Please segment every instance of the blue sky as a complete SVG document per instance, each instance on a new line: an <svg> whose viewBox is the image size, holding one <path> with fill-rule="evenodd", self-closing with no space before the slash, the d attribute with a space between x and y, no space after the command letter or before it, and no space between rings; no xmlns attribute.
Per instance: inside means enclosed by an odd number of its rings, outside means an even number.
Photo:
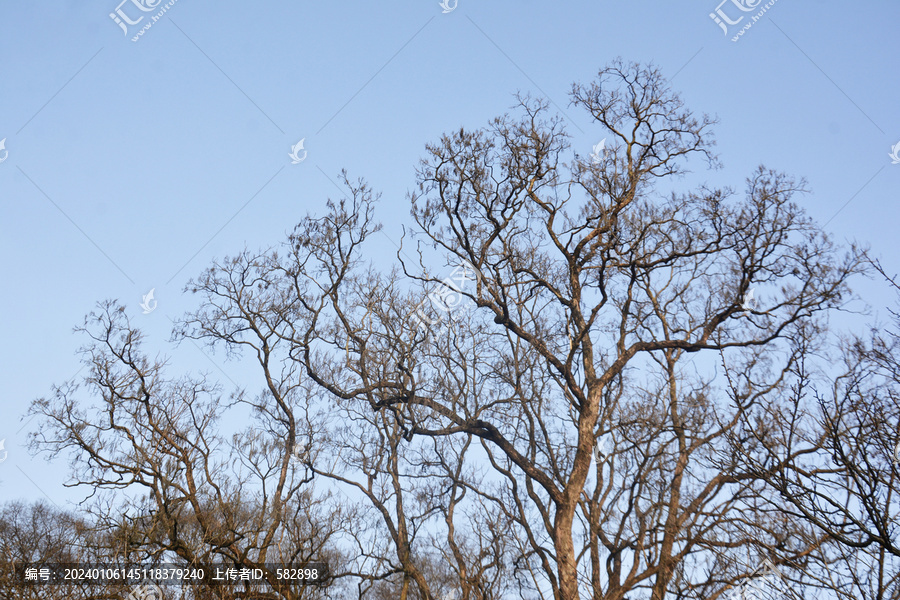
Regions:
<svg viewBox="0 0 900 600"><path fill-rule="evenodd" d="M0 498L49 499L59 504L83 497L65 488L66 461L30 457L23 445L34 423L21 420L30 401L71 377L80 369L75 350L83 342L71 333L98 299L118 298L148 336L148 349L171 355L178 370L225 368L242 385L244 368L189 345L173 348L167 342L171 320L193 307L194 298L180 292L214 257L278 243L306 212L321 213L327 197L339 197L333 183L342 168L354 178L363 177L384 196L379 214L386 234L377 240L371 257L382 265L391 265L403 223L409 224L407 194L426 143L462 126L475 129L511 106L517 90L548 97L566 116L573 145L582 156L607 134L587 114L569 106L567 93L573 81L589 82L600 67L619 55L627 61L655 62L693 110L718 116L715 130L724 170L708 173L699 161L685 183L704 182L743 189L744 179L760 164L808 178L811 193L800 199L809 213L840 240L857 240L873 249L890 272L899 272L897 225L900 164L891 164L890 147L900 142L900 97L895 24L900 23L900 4L886 0L852 4L778 1L735 43L709 17L718 1L566 2L460 0L453 12L443 13L437 1L370 3L242 2L179 0L135 42L130 40L154 12L143 13L129 0L120 8L131 19L146 15L127 35L109 17L120 1L7 2L0 5L0 248L5 292L0 296L0 314L5 315L0 363L0 439L5 439L6 459L0 464ZM856 289L873 310L882 314L893 299L883 285L860 280ZM139 303L153 287L159 308L143 315ZM308 158L294 166L288 152L301 138ZM733 19L742 14L729 2L721 7Z"/></svg>

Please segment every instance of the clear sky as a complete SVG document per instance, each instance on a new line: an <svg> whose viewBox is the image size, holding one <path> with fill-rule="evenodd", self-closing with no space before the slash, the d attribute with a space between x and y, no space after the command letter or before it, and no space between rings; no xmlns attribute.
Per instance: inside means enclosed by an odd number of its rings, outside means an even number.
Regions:
<svg viewBox="0 0 900 600"><path fill-rule="evenodd" d="M0 5L0 169L0 250L2 254L0 420L0 500L48 498L61 506L84 495L64 489L66 461L30 457L23 445L35 421L22 420L30 401L79 372L76 348L84 342L71 333L98 300L117 297L148 336L148 350L171 355L178 370L205 369L247 385L244 368L188 344L173 349L167 341L172 319L195 306L181 288L215 257L279 243L303 214L322 212L341 169L366 180L384 196L379 215L386 227L371 256L386 266L393 262L403 223L409 223L407 197L424 144L462 126L475 129L510 107L517 89L546 97L565 115L574 146L584 157L607 132L567 103L572 81L588 82L612 58L656 63L692 109L718 116L717 145L725 169L706 173L699 161L690 180L742 188L745 179L759 163L808 179L811 193L801 199L809 213L840 239L869 244L890 272L899 272L898 243L900 166L887 155L900 140L900 85L897 38L900 3L890 0L853 3L776 1L735 43L730 38L762 8L744 13L730 0L718 7L729 20L746 17L726 34L710 17L719 0L612 2L460 1L446 14L437 1L336 3L177 0L136 42L131 39L167 2L143 13L160 0L62 0L54 2L5 2ZM858 292L881 315L893 297L877 282L858 281ZM144 19L124 32L109 15L118 9L130 20ZM158 308L145 316L138 304L152 288ZM292 165L290 149L303 138L306 160Z"/></svg>

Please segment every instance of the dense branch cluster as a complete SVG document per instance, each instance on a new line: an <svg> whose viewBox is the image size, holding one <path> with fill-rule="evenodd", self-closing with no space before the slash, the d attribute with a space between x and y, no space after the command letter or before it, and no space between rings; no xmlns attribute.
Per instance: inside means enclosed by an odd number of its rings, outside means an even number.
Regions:
<svg viewBox="0 0 900 600"><path fill-rule="evenodd" d="M850 278L874 270L863 250L837 247L796 203L805 184L763 166L750 175L742 194L729 189L677 190L690 161L716 168L711 118L692 114L656 69L615 61L589 85L573 85L571 103L587 112L610 139L602 156L581 157L546 102L520 96L518 110L479 129L454 132L427 146L410 199L415 226L394 270L376 271L365 254L377 225L378 196L363 182L343 177L347 196L328 203L326 215L306 217L276 249L243 252L216 262L187 286L200 302L176 324L173 339L199 341L257 366L256 390L227 393L207 375L170 376L171 367L143 352L141 335L116 302L105 302L83 325L88 377L56 388L32 407L43 419L32 446L51 453L72 452L74 483L90 489L89 515L62 519L90 554L123 560L170 561L194 565L329 562L329 581L317 587L273 585L269 597L473 600L512 598L575 600L714 600L743 594L769 564L785 597L900 599L899 466L893 462L900 415L898 337L875 327L869 336L840 336L829 329L830 317L853 302ZM45 507L7 506L1 526L16 528L16 536L1 535L5 566L64 549L28 547L23 518L47 519ZM192 598L249 598L239 585L189 590ZM445 275L462 267L471 277L455 280ZM29 588L20 597L50 597Z"/></svg>

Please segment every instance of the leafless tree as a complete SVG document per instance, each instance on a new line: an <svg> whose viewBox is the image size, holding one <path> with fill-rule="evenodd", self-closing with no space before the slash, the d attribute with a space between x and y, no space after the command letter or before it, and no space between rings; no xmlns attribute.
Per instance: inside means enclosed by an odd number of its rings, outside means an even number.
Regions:
<svg viewBox="0 0 900 600"><path fill-rule="evenodd" d="M109 559L114 541L108 533L94 526L89 518L40 502L30 504L14 501L0 507L0 597L4 600L108 600L120 597L124 588L120 586L70 582L63 585L51 585L26 580L25 569L70 564L99 564Z"/></svg>
<svg viewBox="0 0 900 600"><path fill-rule="evenodd" d="M291 328L280 334L311 380L333 398L393 415L406 439L473 436L494 474L491 483L476 490L512 523L519 572L533 576L529 594L574 600L585 587L593 598L621 599L630 591L646 590L650 597L717 597L756 568L752 561L767 557L789 530L803 533L775 559L783 565L823 543L793 519L773 518L761 475L736 471L740 428L759 405L780 411L779 398L768 392L785 387L809 344L825 331L817 316L843 305L847 279L861 267L855 250L843 257L791 199L802 185L762 167L749 178L744 201L725 191L707 190L663 196L658 190L694 153L710 160L709 119L692 117L655 70L618 63L602 71L595 85L573 88L573 96L615 140L604 159L589 163L576 156L566 164L567 137L544 103L522 99L520 119L501 117L485 130L452 134L429 146L412 199L413 215L427 240L457 264L471 264L481 273L474 288L461 291L478 309L440 332L423 333L412 318L416 299L401 294L396 274L378 276L361 266L361 246L373 230L371 201L354 193L351 206L335 206L326 218L304 222L284 268L292 280L279 286L281 296L298 289ZM753 286L772 286L765 307L745 305ZM733 375L726 383L712 375L707 353ZM440 278L406 270L408 278L433 286L447 286ZM611 448L595 461L598 438ZM352 371L336 369L337 360L352 363ZM213 330L198 319L200 333Z"/></svg>
<svg viewBox="0 0 900 600"><path fill-rule="evenodd" d="M852 475L849 463L832 472L812 471L849 429L864 437L875 424L854 391L830 408L813 391L831 376L824 352L835 345L827 317L852 300L848 281L866 268L861 251L836 247L795 201L805 184L762 166L750 175L743 193L697 185L679 189L691 160L715 167L710 117L693 115L656 69L618 61L601 70L593 84L572 86L572 104L586 111L608 143L590 157L580 156L546 102L521 96L515 114L500 116L483 129L456 131L427 146L411 199L416 247L399 252L400 269L377 270L365 255L375 233L377 197L365 183L343 178L347 197L329 202L325 215L305 217L281 247L221 259L187 285L201 303L177 324L174 338L200 340L258 364L264 390L255 397L239 394L227 403L206 379L163 380L162 367L135 354L138 335L111 304L99 314L90 382L103 400L100 414L86 416L67 387L35 406L55 426L38 435L36 446L55 451L71 446L85 458L81 481L102 488L147 487L146 504L132 516L151 514L153 526L139 526L141 544L201 563L214 554L248 562L264 560L283 532L287 505L309 514L293 547L324 549L331 538L342 555L333 576L356 583L358 597L434 600L482 600L507 597L612 600L713 600L731 595L759 577L761 564L778 570L780 581L802 595L841 587L823 576L823 566L843 562L863 537L890 553L892 514L857 514L870 487L844 504L837 530L811 507L818 499L797 491L796 482ZM246 432L225 453L215 416L231 402L251 406L261 426ZM240 456L243 466L226 477L227 456ZM322 486L333 494L315 513ZM353 506L354 527L338 526ZM877 490L896 489L896 480L881 480ZM855 463L861 455L855 447L841 461Z"/></svg>
<svg viewBox="0 0 900 600"><path fill-rule="evenodd" d="M900 430L900 334L900 314L891 310L893 321L885 327L874 325L866 336L858 335L848 336L836 358L839 369L830 386L808 391L818 401L813 410L803 408L800 403L782 419L772 419L770 429L787 441L783 446L774 446L757 437L765 452L754 460L748 457L747 468L765 475L773 488L789 503L791 513L811 524L832 542L814 556L807 568L839 598L873 600L897 600L900 596L900 497ZM869 260L875 271L881 274L900 298L900 286L888 276L877 261ZM803 384L811 387L807 377Z"/></svg>
<svg viewBox="0 0 900 600"><path fill-rule="evenodd" d="M236 330L279 342L328 401L391 434L384 438L396 455L406 442L405 459L421 450L421 439L478 440L479 455L493 474L473 485L471 466L460 469L457 484L511 525L494 539L506 549L523 594L571 599L587 588L593 598L621 599L632 590L658 600L667 596L712 598L727 592L766 558L788 567L823 544L827 535L772 507L786 508L758 470L739 469L743 455L764 450L744 447L750 434L792 407L793 398L781 392L803 376L798 366L826 333L821 315L844 306L849 276L861 270L859 253L853 248L843 257L792 199L803 185L763 167L750 176L743 201L728 190L660 191L694 154L713 162L710 118L693 116L656 70L616 62L588 86L573 86L572 96L614 140L605 154L587 161L572 153L560 121L548 115L546 103L522 98L520 118L500 117L484 130L457 132L428 147L411 200L420 235L454 265L472 265L479 273L475 286L463 290L436 276L420 245L420 271L405 261L403 276L436 294L450 291L477 307L470 315L440 319L396 272L378 274L364 265L362 247L377 227L373 216L375 200L364 184L349 185L349 199L332 205L327 217L306 219L291 238L287 253L231 264L219 263L195 285L220 312L200 311L189 320L192 335L238 344L217 313L239 322L255 321ZM391 535L403 570L429 598L418 568L407 563L409 538ZM243 290L256 280L271 288L265 302ZM392 471L395 499L406 477ZM422 331L422 323L447 326ZM422 507L413 521L431 513ZM399 503L386 523L399 516Z"/></svg>
<svg viewBox="0 0 900 600"><path fill-rule="evenodd" d="M32 410L43 417L43 426L31 435L32 448L54 454L71 450L75 466L71 485L88 487L96 522L122 541L121 560L167 562L207 568L216 563L252 568L273 562L301 566L311 560L327 560L339 556L328 543L344 524L344 516L308 485L312 475L293 464L284 442L289 426L271 396L249 401L240 391L228 401L204 377L167 379L162 360L151 361L142 351L142 334L129 324L123 307L108 301L86 319L82 332L92 340L81 350L91 372L85 379L86 387L100 401L81 399L76 381L55 388L52 397L33 402ZM229 442L218 424L226 409L250 404L259 425L235 432ZM287 599L320 597L322 588L300 587L294 589L280 588L280 597ZM271 584L279 583L273 572L266 573ZM237 590L233 586L223 592L230 599Z"/></svg>
<svg viewBox="0 0 900 600"><path fill-rule="evenodd" d="M258 357L273 397L294 385L304 390L303 414L289 424L299 433L291 440L296 458L312 476L333 482L351 499L364 498L354 530L347 534L356 562L336 576L356 577L359 597L441 598L461 587L437 580L436 557L426 549L433 544L448 552L458 542L451 529L448 546L437 541L429 528L442 514L444 523L452 522L462 495L458 477L463 467L463 451L453 452L454 440L436 442L410 438L405 416L393 410L372 411L379 398L372 394L361 404L354 395L331 396L323 383L371 377L372 366L378 363L379 379L391 376L393 357L408 354L408 346L423 340L406 341L408 303L397 290L397 273L383 277L364 271L349 273L358 264L357 249L377 227L372 223L374 197L368 186L351 184L345 175L351 198L332 204L326 217L305 219L290 238L287 253L244 253L214 265L189 286L209 300L179 325L178 336L205 340L213 345L224 344L232 353L246 350ZM457 550L454 560L463 589L483 589L482 598L494 597L487 590L498 569L496 554L476 553L477 565ZM333 354L317 352L318 345L340 350ZM440 487L443 480L453 489L448 497ZM315 362L315 371L297 370Z"/></svg>

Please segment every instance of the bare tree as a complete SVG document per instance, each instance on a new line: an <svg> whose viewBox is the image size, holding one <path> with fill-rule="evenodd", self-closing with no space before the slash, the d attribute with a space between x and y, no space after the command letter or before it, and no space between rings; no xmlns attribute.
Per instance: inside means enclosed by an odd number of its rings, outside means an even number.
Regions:
<svg viewBox="0 0 900 600"><path fill-rule="evenodd" d="M456 291L478 308L439 332L423 332L412 317L420 297L403 292L396 273L377 275L362 264L362 245L374 230L371 200L355 188L351 205L333 205L328 217L303 221L281 266L282 282L267 278L292 318L264 331L285 341L310 380L337 403L353 403L394 417L405 439L472 437L492 470L492 479L476 491L512 523L518 573L531 580L528 594L574 600L586 586L594 598L620 599L635 589L657 600L667 596L715 598L757 569L754 562L770 556L784 566L823 543L796 519L775 517L760 473L737 470L742 427L750 420L761 427L760 412L782 411L784 399L772 392L789 385L799 360L826 331L818 316L843 305L848 277L862 268L855 250L843 257L791 199L803 186L763 167L750 177L743 201L724 189L664 195L657 190L695 154L711 160L710 119L692 117L656 70L618 63L602 71L594 85L573 87L573 103L585 108L615 139L606 156L589 162L571 154L561 122L547 115L547 104L522 98L520 118L500 117L484 130L451 134L427 148L412 212L426 239L454 264L472 264L481 274L474 289ZM448 286L442 279L405 270L406 277L429 286ZM215 326L195 317L195 336L218 336ZM746 305L756 285L767 292L766 305ZM729 379L716 378L707 357L723 364ZM236 279L225 264L214 279ZM791 545L781 544L788 531L799 531ZM610 445L597 461L598 438Z"/></svg>
<svg viewBox="0 0 900 600"><path fill-rule="evenodd" d="M96 526L89 518L41 502L30 504L11 502L0 507L0 597L4 600L37 600L42 599L65 600L107 600L116 599L127 593L123 585L69 581L58 586L27 580L25 572L28 567L38 572L51 566L100 564L112 557L115 537Z"/></svg>
<svg viewBox="0 0 900 600"><path fill-rule="evenodd" d="M569 145L558 120L546 117L546 104L523 99L521 119L499 118L485 131L457 133L432 146L419 171L419 191L413 195L413 213L428 240L455 259L469 262L482 273L476 290L464 292L497 327L497 341L477 348L475 355L494 354L499 404L468 395L466 407L444 401L446 394L397 392L384 405L413 405L429 412L432 422L412 427L415 434L439 437L461 431L481 438L494 468L508 480L499 503L516 509L524 536L555 598L575 599L586 586L594 598L621 599L630 591L645 589L652 600L668 596L714 598L751 571L776 547L784 549L774 560L783 565L822 543L815 535L803 535L791 546L778 545L785 534L803 529L796 519L772 519L761 475L736 469L735 451L742 425L756 413L783 410L773 392L787 385L797 364L825 332L818 315L842 305L848 277L861 269L858 252L843 257L791 199L803 185L762 167L749 178L744 201L734 201L728 191L708 190L664 196L656 191L694 154L710 159L709 118L694 118L655 70L615 62L591 86L573 86L572 96L615 140L604 157L564 162ZM722 361L727 380L716 379L705 354ZM764 303L747 305L753 291L768 293ZM736 551L751 551L743 566ZM599 439L608 449L597 453Z"/></svg>
<svg viewBox="0 0 900 600"><path fill-rule="evenodd" d="M286 253L243 254L216 264L188 286L208 299L203 308L180 322L177 335L225 345L232 353L245 349L258 356L270 389L304 388L305 406L290 425L299 433L291 440L297 458L313 477L328 479L351 498L365 499L353 531L348 532L354 563L335 575L356 577L359 597L394 595L400 598L442 598L449 584L433 580L435 559L428 549L435 537L427 529L442 513L445 522L455 513L458 489L447 498L436 489L433 480L462 469L463 454L451 459L451 442L437 444L411 439L404 415L392 410L372 411L381 396L370 394L361 404L354 395L329 397L324 382L371 378L374 367L380 379L392 376L394 356L408 355L410 342L405 339L407 304L398 294L396 273L381 277L368 271L350 272L359 267L358 248L377 227L372 221L374 199L371 191L365 184L353 184L344 176L351 198L330 204L326 217L305 219L291 235ZM485 586L484 569L462 574L466 586ZM318 353L318 346L338 349L338 353ZM315 369L301 372L297 369L315 363Z"/></svg>
<svg viewBox="0 0 900 600"><path fill-rule="evenodd" d="M893 321L888 327L873 326L867 337L856 335L847 337L835 362L841 367L831 386L809 392L817 401L816 410L803 409L800 404L783 419L775 420L770 424L771 429L786 440L785 447L774 447L757 438L766 451L761 457L748 458L747 467L765 475L771 486L789 502L790 511L808 522L832 542L813 557L808 569L841 599L896 600L900 597L900 498L900 431L900 339L897 328L900 324L900 314L891 310ZM894 278L889 278L879 263L870 259L872 265L897 293L900 289Z"/></svg>
<svg viewBox="0 0 900 600"><path fill-rule="evenodd" d="M143 354L141 333L130 325L122 307L108 301L88 317L81 331L92 340L81 350L91 370L84 383L100 402L82 401L75 381L56 388L52 397L34 401L32 410L43 417L43 426L30 437L33 449L56 454L70 449L76 462L71 485L89 487L97 523L122 541L119 559L174 563L209 568L214 562L254 569L271 562L301 566L312 560L328 560L339 556L329 543L345 523L340 511L310 489L311 475L292 463L282 435L294 425L278 412L282 398L264 394L255 402L238 393L228 402L205 377L168 379L164 373L164 360L152 361ZM227 408L248 403L255 412L259 426L235 432L229 443L218 425ZM320 588L281 585L275 574L267 571L267 579L285 599L319 596ZM227 588L225 597L232 597L237 588L213 582L212 587Z"/></svg>
<svg viewBox="0 0 900 600"><path fill-rule="evenodd" d="M249 564L266 560L284 532L289 505L306 515L289 540L305 559L333 539L342 559L333 576L356 583L358 597L436 600L484 600L504 597L612 600L713 600L741 591L769 566L799 592L841 587L821 575L865 536L890 553L890 515L879 513L842 530L830 526L795 486L833 444L831 431L867 433L874 422L855 398L827 410L810 390L830 376L819 358L833 344L826 317L850 301L849 278L866 269L860 250L837 248L794 200L805 184L762 166L749 176L742 196L729 189L678 189L691 159L715 167L710 117L693 115L656 69L618 61L601 70L593 84L572 86L572 104L588 113L609 143L588 159L573 151L564 128L543 101L520 96L516 114L500 116L483 129L455 132L428 146L411 200L418 265L400 255L401 269L378 271L365 259L378 200L366 184L343 178L348 195L300 223L281 247L219 260L187 286L201 297L199 308L177 323L175 338L200 340L258 364L264 391L252 399L240 393L227 403L206 379L163 380L161 366L136 354L138 335L111 304L97 318L90 383L102 399L101 412L87 416L66 387L34 406L55 425L35 438L38 449L74 448L84 459L80 482L111 490L143 485L148 491L137 543L197 563L218 555ZM260 424L227 448L215 418L230 403L251 407ZM334 494L316 513L321 484ZM839 519L866 505L857 495ZM235 455L243 466L222 477ZM851 474L848 464L828 477Z"/></svg>

